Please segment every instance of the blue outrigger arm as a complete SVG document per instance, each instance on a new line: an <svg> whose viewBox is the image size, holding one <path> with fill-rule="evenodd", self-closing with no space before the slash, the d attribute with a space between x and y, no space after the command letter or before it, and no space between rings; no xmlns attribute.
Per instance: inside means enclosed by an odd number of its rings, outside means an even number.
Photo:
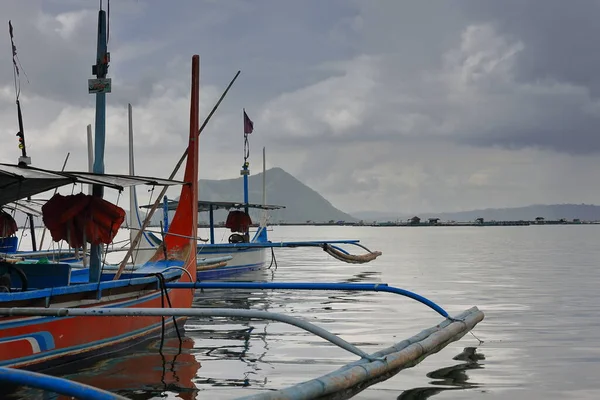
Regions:
<svg viewBox="0 0 600 400"><path fill-rule="evenodd" d="M270 289L293 290L323 290L346 291L375 291L392 293L411 298L429 307L434 310L445 318L450 318L448 313L441 307L432 301L411 291L391 286L387 284L355 283L316 283L294 282L197 282L193 283L189 282L175 282L166 284L167 288L219 289Z"/></svg>
<svg viewBox="0 0 600 400"><path fill-rule="evenodd" d="M113 393L87 385L66 379L44 374L28 371L4 367L0 367L0 382L39 389L79 399L94 400L126 400L128 399L117 394Z"/></svg>

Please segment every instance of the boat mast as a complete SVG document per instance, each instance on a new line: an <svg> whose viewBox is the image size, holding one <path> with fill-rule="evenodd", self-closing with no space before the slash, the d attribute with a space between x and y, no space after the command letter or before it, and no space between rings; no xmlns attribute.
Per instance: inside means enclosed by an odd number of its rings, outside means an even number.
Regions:
<svg viewBox="0 0 600 400"><path fill-rule="evenodd" d="M253 123L246 114L245 109L243 109L244 131L244 163L242 167L241 174L244 180L244 194L245 212L248 213L248 205L249 201L248 196L248 177L250 173L249 168L249 163L247 160L249 157L249 148L248 135L253 132Z"/></svg>
<svg viewBox="0 0 600 400"><path fill-rule="evenodd" d="M97 55L96 64L92 66L92 74L96 75L96 79L88 79L89 94L96 94L95 127L95 137L94 154L93 173L104 174L105 127L106 105L106 94L111 92L110 78L106 79L110 58L110 54L107 50L107 32L106 13L102 8L101 2L98 18ZM101 273L101 259L102 249L100 245L92 245L91 250L90 263L89 282L99 282ZM93 185L92 190L92 195L102 198L104 193L103 186L99 185Z"/></svg>
<svg viewBox="0 0 600 400"><path fill-rule="evenodd" d="M253 129L253 124L247 115L244 108L243 110L244 132L244 163L240 172L243 177L244 191L244 210L247 215L249 215L249 208L248 177L250 173L249 168L249 163L247 160L249 157L249 149L248 134L252 133ZM249 239L249 232L245 232L245 236Z"/></svg>
<svg viewBox="0 0 600 400"><path fill-rule="evenodd" d="M87 139L88 161L88 172L93 172L93 162L94 158L93 149L93 139L92 128L91 124L87 124ZM89 184L88 189L88 194L91 195L93 186L92 184Z"/></svg>
<svg viewBox="0 0 600 400"><path fill-rule="evenodd" d="M130 203L129 208L129 229L130 243L134 242L137 232L133 227L137 228L140 226L137 222L137 211L136 191L135 186L131 186L129 190L129 199ZM129 102L128 107L128 128L129 150L129 173L132 177L135 175L134 166L133 133L132 107ZM133 258L132 262L135 264L137 253Z"/></svg>
<svg viewBox="0 0 600 400"><path fill-rule="evenodd" d="M262 184L263 188L262 199L263 208L262 219L261 223L262 227L266 227L267 223L266 197L266 164L265 147L263 147L263 165Z"/></svg>
<svg viewBox="0 0 600 400"><path fill-rule="evenodd" d="M27 152L25 140L23 121L21 108L19 99L20 93L20 80L19 69L17 65L17 56L16 47L14 43L12 22L9 19L9 32L11 41L11 45L13 65L13 70L18 118L19 132L15 135L18 137L19 145L18 145L22 153L18 161L19 166L27 166L31 164L31 158L27 156ZM35 232L35 225L32 213L27 213L29 221L32 245L32 250L37 252L37 248ZM26 200L32 200L29 195Z"/></svg>
<svg viewBox="0 0 600 400"><path fill-rule="evenodd" d="M247 117L244 109L244 148L243 152L244 156L244 162L240 173L243 177L244 200L245 206L245 212L248 213L248 205L249 201L248 196L248 177L250 173L249 168L249 163L247 160L249 156L249 150L248 135L246 127L246 119Z"/></svg>

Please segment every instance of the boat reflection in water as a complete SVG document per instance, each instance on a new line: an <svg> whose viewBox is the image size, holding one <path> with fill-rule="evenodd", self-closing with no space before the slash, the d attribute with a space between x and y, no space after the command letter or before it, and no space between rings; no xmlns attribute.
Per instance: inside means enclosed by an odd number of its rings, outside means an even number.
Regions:
<svg viewBox="0 0 600 400"><path fill-rule="evenodd" d="M467 374L467 370L480 369L484 366L478 362L485 359L484 355L476 352L476 347L465 347L463 352L452 358L456 360L464 361L464 363L458 364L451 367L442 368L428 373L427 377L434 379L431 384L436 386L414 388L403 392L396 400L423 400L445 391L452 390L461 390L477 388L481 385L476 383L470 382Z"/></svg>
<svg viewBox="0 0 600 400"><path fill-rule="evenodd" d="M201 393L213 395L217 393L234 398L240 388L263 390L278 380L269 375L274 363L302 363L294 356L273 358L273 352L282 348L282 342L291 336L283 325L264 320L251 320L240 318L204 318L190 317L187 321L181 347L177 337L166 338L160 352L160 340L97 360L67 365L67 372L50 371L55 375L117 393L131 399L140 400L159 398L196 399ZM276 312L281 310L282 304L308 312L326 309L333 302L337 311L354 311L353 305L371 293L348 294L338 293L313 298L285 290L240 289L236 290L211 289L195 291L193 308L204 308L208 307L253 309ZM433 380L430 386L407 390L400 394L399 400L426 399L443 391L477 388L478 384L469 381L468 370L483 368L479 361L486 358L473 347L466 347L462 353L453 358L462 362L451 367L441 368L426 375ZM35 390L21 389L6 399L67 399L56 395ZM271 272L267 270L240 277L234 280L261 281L271 281ZM377 279L376 275L367 271L358 271L350 279L357 282ZM350 398L368 387L363 387L337 394L336 398ZM295 350L293 343L287 350ZM301 339L290 337L293 342ZM321 315L321 323L326 315ZM1 387L0 394L6 389Z"/></svg>
<svg viewBox="0 0 600 400"><path fill-rule="evenodd" d="M162 346L159 339L95 359L82 361L44 372L119 394L130 399L141 400L169 397L186 400L196 399L200 388L205 385L216 387L265 386L264 379L255 381L251 380L252 372L258 370L263 356L267 353L266 330L268 322L261 323L259 329L265 333L257 333L253 325L256 321L233 318L201 318L191 317L187 319L181 343L174 333L164 339ZM268 291L258 290L211 290L205 291L197 290L195 296L193 307L218 307L268 310ZM0 387L0 399L65 400L69 397L30 388L4 385ZM213 371L204 376L200 371L201 364L199 360L214 361L224 361L233 360L242 361L243 369L226 378L212 378L226 375ZM254 339L253 343L263 343L263 355L258 358L245 358L250 349L251 334ZM271 272L247 274L242 278L264 280ZM256 357L256 347L252 353Z"/></svg>
<svg viewBox="0 0 600 400"><path fill-rule="evenodd" d="M75 374L67 375L63 377L122 395L132 399L149 399L159 397L163 397L168 394L176 394L176 398L191 400L196 398L197 389L193 381L201 366L193 354L194 340L183 335L181 342L177 337L170 337L165 339L161 349L160 339L147 346L129 354L118 354L115 358L102 360L87 368L79 371Z"/></svg>
<svg viewBox="0 0 600 400"><path fill-rule="evenodd" d="M200 372L195 379L196 385L201 389L206 386L223 388L228 387L247 387L251 386L264 387L267 383L266 378L252 379L260 375L261 365L269 350L267 338L267 331L270 321L231 317L217 317L208 319L188 318L186 325L186 333L195 340L196 346L194 351L198 358L205 365L206 375ZM271 309L270 298L270 290L254 289L238 289L234 290L220 289L197 290L193 303L193 308L204 308L208 307L225 308L252 309L267 311ZM241 276L222 280L235 281L272 281L272 271L264 270L250 272Z"/></svg>
<svg viewBox="0 0 600 400"><path fill-rule="evenodd" d="M251 320L233 317L208 319L189 318L186 325L186 333L196 341L195 354L204 367L195 380L197 387L203 390L209 387L222 389L240 387L247 387L261 389L268 387L272 378L268 372L273 368L272 362L295 363L296 359L286 359L282 356L275 357L269 344L274 344L276 348L281 348L281 342L292 335L291 342L297 341L296 328L290 328L280 323L263 320ZM335 303L337 311L350 311L354 308L346 309L341 304L349 305L362 302L361 298L372 295L372 293L345 293L337 292L324 295L318 293L307 296L305 292L289 290L255 289L211 289L196 291L193 307L201 308L208 307L250 309L266 311L282 312L283 306L309 313L321 313ZM256 271L226 280L233 281L273 281L273 270ZM374 280L380 273L369 271L358 271L345 281L354 282ZM234 396L234 392L225 390L219 393ZM326 321L323 314L321 322Z"/></svg>
<svg viewBox="0 0 600 400"><path fill-rule="evenodd" d="M181 343L177 337L164 338L161 351L161 343L160 339L150 342L143 346L137 346L94 361L84 361L66 365L63 370L45 371L53 375L58 376L116 393L131 399L141 400L165 397L176 398L187 400L195 399L198 391L193 381L201 366L193 354L194 340L183 335ZM3 386L0 397L4 399L50 399L54 400L71 399L69 397L27 388L19 388L9 393Z"/></svg>

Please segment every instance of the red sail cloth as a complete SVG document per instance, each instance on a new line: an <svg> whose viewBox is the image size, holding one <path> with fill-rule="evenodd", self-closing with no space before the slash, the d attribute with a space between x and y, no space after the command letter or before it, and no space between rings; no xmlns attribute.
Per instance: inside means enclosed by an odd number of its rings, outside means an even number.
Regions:
<svg viewBox="0 0 600 400"><path fill-rule="evenodd" d="M73 248L81 247L84 241L95 245L111 243L125 219L125 210L101 198L81 193L74 195L63 196L57 193L42 207L44 225L49 229L54 241L65 240Z"/></svg>
<svg viewBox="0 0 600 400"><path fill-rule="evenodd" d="M0 211L0 238L4 238L9 237L16 233L18 229L17 224L13 217L5 211Z"/></svg>
<svg viewBox="0 0 600 400"><path fill-rule="evenodd" d="M243 211L238 210L234 210L229 212L226 222L225 226L231 230L231 232L236 232L245 233L249 231L249 227L252 223L250 216Z"/></svg>

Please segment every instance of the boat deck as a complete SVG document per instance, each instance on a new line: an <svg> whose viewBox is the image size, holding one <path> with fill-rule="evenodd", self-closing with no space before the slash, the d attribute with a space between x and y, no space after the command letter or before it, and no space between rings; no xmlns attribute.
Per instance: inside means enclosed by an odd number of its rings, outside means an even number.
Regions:
<svg viewBox="0 0 600 400"><path fill-rule="evenodd" d="M63 263L55 264L19 264L31 285L26 291L15 291L8 293L0 293L0 302L11 301L29 300L90 291L100 291L133 285L138 285L155 283L159 284L155 274L161 273L167 281L181 277L182 273L183 261L162 261L149 263L134 271L125 271L118 280L113 280L116 272L103 273L101 282L89 282L89 269L73 270L71 265ZM44 287L37 287L32 284L44 281ZM16 275L15 282L20 278Z"/></svg>

